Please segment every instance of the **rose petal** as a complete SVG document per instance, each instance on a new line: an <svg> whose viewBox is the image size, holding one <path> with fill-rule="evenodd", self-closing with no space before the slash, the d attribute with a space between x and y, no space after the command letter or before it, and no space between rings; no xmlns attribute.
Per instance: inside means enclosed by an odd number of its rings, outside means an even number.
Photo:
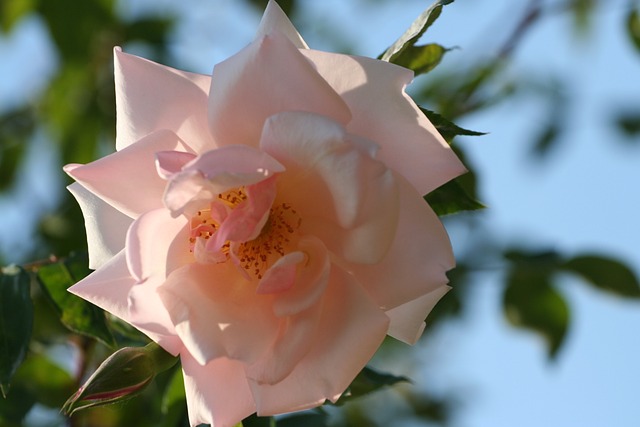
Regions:
<svg viewBox="0 0 640 427"><path fill-rule="evenodd" d="M137 218L142 213L162 207L162 197L166 183L157 173L155 163L155 152L175 150L182 151L192 151L189 147L180 140L177 135L169 131L158 131L147 136L130 146L86 165L67 165L64 169L68 174L90 191L123 213L133 218Z"/></svg>
<svg viewBox="0 0 640 427"><path fill-rule="evenodd" d="M388 335L406 343L412 345L416 343L422 334L426 325L424 320L434 307L439 300L449 291L450 286L442 285L434 290L418 298L385 312L390 319Z"/></svg>
<svg viewBox="0 0 640 427"><path fill-rule="evenodd" d="M288 290L292 288L296 280L296 274L299 264L305 260L304 253L296 251L287 254L279 259L269 268L260 281L256 292L259 294L277 294Z"/></svg>
<svg viewBox="0 0 640 427"><path fill-rule="evenodd" d="M182 344L176 335L172 333L164 334L147 328L143 325L133 321L129 311L129 294L136 282L131 276L127 266L125 252L121 251L97 270L68 289L72 293L92 303L131 324L169 352L175 355L181 350Z"/></svg>
<svg viewBox="0 0 640 427"><path fill-rule="evenodd" d="M282 111L307 111L328 116L340 123L346 124L350 119L350 112L342 100L315 70L308 60L301 55L296 47L282 34L276 32L257 40L237 54L215 66L212 78L211 93L216 95L209 98L209 120L211 132L219 145L243 144L257 147L264 122L269 116Z"/></svg>
<svg viewBox="0 0 640 427"><path fill-rule="evenodd" d="M307 49L308 46L287 16L282 10L276 1L270 0L266 8L256 34L255 40L261 39L264 36L275 32L279 32L286 36L297 48L303 49Z"/></svg>
<svg viewBox="0 0 640 427"><path fill-rule="evenodd" d="M87 236L89 256L89 268L94 270L99 268L124 248L126 233L129 226L132 222L131 218L123 214L96 196L78 183L74 183L67 187L78 202L83 214Z"/></svg>
<svg viewBox="0 0 640 427"><path fill-rule="evenodd" d="M446 272L455 266L451 245L447 234L440 220L416 190L402 176L397 176L400 198L399 202L400 214L396 236L388 253L378 264L372 265L350 264L350 270L363 285L381 307L387 310L396 307L428 293L448 283Z"/></svg>
<svg viewBox="0 0 640 427"><path fill-rule="evenodd" d="M234 145L205 152L183 167L181 171L173 176L168 183L164 196L164 203L172 212L175 217L186 211L195 211L217 198L218 194L244 186L250 186L266 179L275 174L283 171L284 167L277 161L267 154L248 146Z"/></svg>
<svg viewBox="0 0 640 427"><path fill-rule="evenodd" d="M336 265L332 265L329 283L323 298L323 305L321 317L309 351L296 366L291 374L281 381L273 385L259 384L255 381L250 382L259 415L269 415L316 407L327 399L335 401L344 391L356 375L368 362L385 337L389 322L388 317L380 311L354 278Z"/></svg>
<svg viewBox="0 0 640 427"><path fill-rule="evenodd" d="M242 363L225 358L218 358L202 366L185 351L181 357L189 419L191 427L203 424L210 424L216 427L232 427L240 421L255 412L255 405L245 375Z"/></svg>
<svg viewBox="0 0 640 427"><path fill-rule="evenodd" d="M191 153L176 151L162 151L156 153L156 168L159 176L164 179L168 179L177 173L181 171L184 166L191 161L196 158L196 155Z"/></svg>
<svg viewBox="0 0 640 427"><path fill-rule="evenodd" d="M305 233L320 236L330 249L352 262L375 263L384 256L394 236L398 216L396 183L393 174L379 161L371 156L377 151L371 142L350 137L339 124L323 116L300 112L286 112L275 115L268 119L265 125L261 142L261 148L283 163L288 171L279 178L279 196L296 207L303 219L301 228Z"/></svg>
<svg viewBox="0 0 640 427"><path fill-rule="evenodd" d="M422 196L455 177L465 172L465 168L441 136L412 100L404 91L405 86L412 80L413 74L410 70L382 61L372 59L311 50L299 51L313 62L319 72L342 97L349 107L353 116L346 129L351 133L365 137L379 144L381 148L378 158L393 170L404 175Z"/></svg>
<svg viewBox="0 0 640 427"><path fill-rule="evenodd" d="M239 274L236 267L230 262L218 264L191 264L173 272L165 283L159 290L160 295L182 340L189 351L200 364L204 365L216 358L226 356L248 363L254 363L275 338L278 326L267 299L256 295L255 288Z"/></svg>
<svg viewBox="0 0 640 427"><path fill-rule="evenodd" d="M153 275L160 275L164 280L173 269L175 269L194 260L188 251L189 232L187 228L188 220L184 217L173 218L166 209L157 209L144 214L134 221L128 231L126 239L126 251L127 263L132 276L139 282L143 282ZM174 244L180 247L183 251L169 251Z"/></svg>
<svg viewBox="0 0 640 427"><path fill-rule="evenodd" d="M120 48L114 48L114 57L117 119L116 148L121 150L149 134L161 129L166 129L174 132L197 152L201 152L217 147L209 134L206 114L210 81L210 77L177 70L122 52Z"/></svg>

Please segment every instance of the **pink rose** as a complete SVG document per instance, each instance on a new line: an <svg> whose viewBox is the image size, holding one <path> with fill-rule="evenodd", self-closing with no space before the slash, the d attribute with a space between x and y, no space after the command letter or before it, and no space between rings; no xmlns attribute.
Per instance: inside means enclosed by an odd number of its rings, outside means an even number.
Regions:
<svg viewBox="0 0 640 427"><path fill-rule="evenodd" d="M409 70L377 60L310 50L275 2L269 4L254 43L215 67L211 77L182 72L115 50L118 152L86 165L68 165L65 169L77 182L68 187L81 204L86 221L91 268L97 270L70 290L128 322L182 360L190 422L230 427L253 412L268 415L315 407L328 399L334 402L366 364L387 334L413 344L422 332L425 316L448 289L445 272L454 265L450 244L440 221L421 197L464 171L464 167L403 89L413 76Z"/></svg>

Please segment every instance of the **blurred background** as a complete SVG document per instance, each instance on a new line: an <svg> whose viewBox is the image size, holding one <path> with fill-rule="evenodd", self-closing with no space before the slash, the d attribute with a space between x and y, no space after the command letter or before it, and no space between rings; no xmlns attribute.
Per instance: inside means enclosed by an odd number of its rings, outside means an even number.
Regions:
<svg viewBox="0 0 640 427"><path fill-rule="evenodd" d="M455 183L472 211L444 216L459 264L450 274L453 288L429 318L427 333L415 348L389 341L372 362L374 368L411 378L413 383L394 386L338 407L326 407L314 425L501 427L634 427L640 425L637 390L640 383L639 296L637 274L640 270L640 2L630 0L458 0L448 5L420 41L446 47L438 67L418 77L408 90L419 104L466 129L487 134L468 137L459 129L452 143L471 171ZM115 115L112 58L112 46L177 68L203 73L250 42L267 1L231 0L0 0L0 264L27 264L86 250L84 227L79 208L64 188L70 182L60 170L65 163L85 163L114 150ZM279 2L312 48L376 57L394 41L431 2L422 0L291 0ZM184 425L184 414L161 421L158 399L149 396L141 402L111 407L68 421L57 413L78 380L61 360L68 351L69 334L55 328L37 333L38 319L28 361L42 356L69 378L50 392L27 384L34 372L18 374L12 393L22 406L0 399L0 426ZM26 364L29 369L45 366L39 361ZM473 198L488 207L478 210Z"/></svg>

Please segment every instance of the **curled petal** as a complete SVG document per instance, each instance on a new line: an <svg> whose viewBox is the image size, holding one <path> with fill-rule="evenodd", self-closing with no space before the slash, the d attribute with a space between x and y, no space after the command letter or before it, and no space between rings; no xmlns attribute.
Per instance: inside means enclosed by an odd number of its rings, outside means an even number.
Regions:
<svg viewBox="0 0 640 427"><path fill-rule="evenodd" d="M212 77L211 93L216 95L209 98L209 120L211 132L218 144L243 144L257 147L264 122L269 116L282 111L307 111L328 116L340 123L346 124L351 119L351 113L341 98L317 72L309 61L303 56L287 37L278 32L273 32L255 41L237 54L215 66Z"/></svg>
<svg viewBox="0 0 640 427"><path fill-rule="evenodd" d="M194 159L196 155L191 153L175 151L163 151L156 153L156 168L159 176L164 179L168 179L182 170L182 167Z"/></svg>
<svg viewBox="0 0 640 427"><path fill-rule="evenodd" d="M372 264L380 260L387 251L395 232L398 216L396 183L392 172L381 162L375 159L376 146L371 142L348 135L341 125L323 116L300 112L285 112L271 117L265 125L261 142L261 147L285 165L287 173L282 175L278 190L302 213L304 233L321 236L330 249L352 262Z"/></svg>
<svg viewBox="0 0 640 427"><path fill-rule="evenodd" d="M142 213L162 207L162 196L166 183L157 173L155 163L155 154L159 151L192 151L174 132L163 130L148 135L136 143L114 153L86 165L67 165L64 169L69 175L97 196L131 218L137 218Z"/></svg>
<svg viewBox="0 0 640 427"><path fill-rule="evenodd" d="M210 424L216 427L233 427L241 420L255 412L255 406L243 367L243 363L223 357L213 360L203 366L196 361L188 352L182 352L181 359L190 425Z"/></svg>
<svg viewBox="0 0 640 427"><path fill-rule="evenodd" d="M352 112L353 117L346 127L348 131L375 141L381 146L379 157L389 168L402 174L423 196L448 181L466 171L463 165L448 145L410 97L405 93L404 88L413 79L413 74L410 70L382 61L372 59L311 50L301 50L301 53L314 63L318 71L343 98Z"/></svg>
<svg viewBox="0 0 640 427"><path fill-rule="evenodd" d="M191 354L203 366L212 360L225 356L248 363L254 363L270 344L276 334L278 325L267 299L256 295L254 287L239 274L236 267L230 262L218 264L191 264L174 271L163 286L159 288L159 292L180 337Z"/></svg>
<svg viewBox="0 0 640 427"><path fill-rule="evenodd" d="M259 283L256 292L259 294L277 294L288 290L292 288L296 280L296 274L298 265L304 261L305 257L304 253L296 251L287 254L276 261L267 271Z"/></svg>
<svg viewBox="0 0 640 427"><path fill-rule="evenodd" d="M126 232L133 220L105 202L78 183L74 183L67 187L78 202L83 214L87 236L89 256L89 268L94 270L99 268L124 248Z"/></svg>
<svg viewBox="0 0 640 427"><path fill-rule="evenodd" d="M187 228L187 221L185 217L172 218L169 212L164 209L157 209L144 214L134 221L127 233L126 253L128 266L132 276L139 282L143 282L153 275L160 275L163 279L174 269L193 261L193 257L188 254L188 242L189 236ZM178 246L181 250L170 251L171 248Z"/></svg>
<svg viewBox="0 0 640 427"><path fill-rule="evenodd" d="M425 326L424 320L434 307L439 300L449 291L450 286L443 285L416 299L394 308L385 312L390 319L388 335L397 339L411 345L415 344L423 333Z"/></svg>
<svg viewBox="0 0 640 427"><path fill-rule="evenodd" d="M343 393L351 381L370 359L385 337L390 320L376 305L351 275L335 265L332 265L329 283L324 295L321 313L309 350L296 365L292 372L280 382L270 385L251 381L250 385L256 402L258 415L269 415L311 408L320 405L327 399L334 401Z"/></svg>
<svg viewBox="0 0 640 427"><path fill-rule="evenodd" d="M177 70L125 53L119 48L114 48L114 57L117 119L116 148L121 150L149 134L161 129L166 129L175 133L198 152L217 147L208 131L206 112L211 76L200 75Z"/></svg>
<svg viewBox="0 0 640 427"><path fill-rule="evenodd" d="M225 191L243 186L250 186L266 179L275 174L283 171L284 167L277 161L265 153L247 146L233 145L205 152L182 167L182 170L171 177L164 194L164 202L167 208L171 210L173 216L177 216L195 206L200 206L213 199Z"/></svg>

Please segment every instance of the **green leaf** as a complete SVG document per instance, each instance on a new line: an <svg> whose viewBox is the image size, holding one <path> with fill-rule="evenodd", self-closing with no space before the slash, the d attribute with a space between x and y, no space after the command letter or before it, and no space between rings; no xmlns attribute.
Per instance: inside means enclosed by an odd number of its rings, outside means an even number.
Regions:
<svg viewBox="0 0 640 427"><path fill-rule="evenodd" d="M640 284L637 277L631 269L619 261L599 255L583 255L571 259L566 262L560 267L570 272L580 276L596 288L602 290L624 297L629 297L636 298L640 297Z"/></svg>
<svg viewBox="0 0 640 427"><path fill-rule="evenodd" d="M615 124L618 128L625 136L632 137L640 134L640 113L638 113L638 109L634 109L634 111L627 111L621 112L614 118Z"/></svg>
<svg viewBox="0 0 640 427"><path fill-rule="evenodd" d="M394 63L396 59L407 49L413 46L425 32L435 21L439 16L443 6L451 3L455 0L438 0L425 10L411 25L403 35L397 40L381 55L379 59Z"/></svg>
<svg viewBox="0 0 640 427"><path fill-rule="evenodd" d="M298 414L294 414L278 420L277 427L327 427L329 422L329 417L326 412L315 410L317 411L309 411Z"/></svg>
<svg viewBox="0 0 640 427"><path fill-rule="evenodd" d="M25 390L27 390L39 403L52 408L58 408L64 404L66 396L73 392L76 385L76 381L67 371L56 364L42 354L33 354L26 359L15 375L15 383Z"/></svg>
<svg viewBox="0 0 640 427"><path fill-rule="evenodd" d="M341 405L350 400L363 396L387 386L391 386L403 382L411 382L407 377L394 375L377 371L369 367L365 367L354 379L349 387L336 403L336 405Z"/></svg>
<svg viewBox="0 0 640 427"><path fill-rule="evenodd" d="M460 183L458 179L454 179L436 189L424 197L425 199L438 216L448 215L463 211L471 211L483 209L487 207L481 203L469 194Z"/></svg>
<svg viewBox="0 0 640 427"><path fill-rule="evenodd" d="M161 405L161 411L163 415L163 427L175 427L186 412L186 395L182 370L179 366L173 373L163 393Z"/></svg>
<svg viewBox="0 0 640 427"><path fill-rule="evenodd" d="M87 268L88 262L86 255L75 255L65 260L39 268L37 274L38 281L45 292L50 298L60 315L61 322L71 331L94 338L109 346L113 346L116 342L107 326L104 313L101 309L68 292L67 289L86 276L91 271Z"/></svg>
<svg viewBox="0 0 640 427"><path fill-rule="evenodd" d="M503 300L506 317L512 325L533 331L541 335L547 343L550 358L555 357L563 342L568 328L569 318L569 309L563 297L549 283L551 271L543 267L540 271L533 268L522 268L522 266L515 266L508 276Z"/></svg>
<svg viewBox="0 0 640 427"><path fill-rule="evenodd" d="M34 4L34 0L5 0L0 2L0 28L6 33L11 31L16 23L20 21L25 15L32 11Z"/></svg>
<svg viewBox="0 0 640 427"><path fill-rule="evenodd" d="M627 28L629 37L631 41L638 51L640 51L640 13L638 9L632 9L627 17Z"/></svg>
<svg viewBox="0 0 640 427"><path fill-rule="evenodd" d="M9 390L10 380L24 359L28 348L33 326L33 306L30 294L30 277L24 270L16 266L12 266L1 269L0 277L0 391L5 398Z"/></svg>
<svg viewBox="0 0 640 427"><path fill-rule="evenodd" d="M473 131L462 128L435 112L422 107L420 107L421 110L447 142L451 142L455 136L461 135L466 136L481 136L486 134L482 132Z"/></svg>
<svg viewBox="0 0 640 427"><path fill-rule="evenodd" d="M441 61L445 53L451 50L435 43L419 46L409 46L404 50L394 59L393 63L413 70L416 76L421 74L425 74L435 68Z"/></svg>

